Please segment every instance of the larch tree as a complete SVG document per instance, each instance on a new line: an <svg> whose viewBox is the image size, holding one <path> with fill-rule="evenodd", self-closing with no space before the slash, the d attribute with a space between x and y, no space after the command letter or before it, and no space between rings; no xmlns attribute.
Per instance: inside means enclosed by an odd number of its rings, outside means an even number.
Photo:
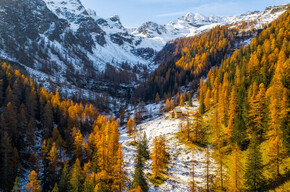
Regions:
<svg viewBox="0 0 290 192"><path fill-rule="evenodd" d="M224 93L223 88L222 84L219 85L218 94L218 107L219 121L222 125L225 121L224 122L226 115L226 107L225 92Z"/></svg>
<svg viewBox="0 0 290 192"><path fill-rule="evenodd" d="M10 164L12 156L13 149L11 145L11 141L9 136L7 132L4 132L4 133L1 139L1 144L0 148L1 156L1 160L2 164L1 169L1 174L0 172L1 178L2 178L0 182L5 190L8 190L10 182L11 171L11 166Z"/></svg>
<svg viewBox="0 0 290 192"><path fill-rule="evenodd" d="M193 141L196 143L203 143L204 141L205 135L206 133L203 127L203 125L204 123L202 114L198 112L196 112L196 114L194 116L194 123L193 127L194 137ZM190 127L189 128L190 130Z"/></svg>
<svg viewBox="0 0 290 192"><path fill-rule="evenodd" d="M208 111L210 109L211 105L211 96L209 88L207 91L204 99L205 111Z"/></svg>
<svg viewBox="0 0 290 192"><path fill-rule="evenodd" d="M45 134L47 137L52 130L53 128L53 122L54 124L53 117L52 107L49 101L45 106L42 112L41 111L42 116L41 120L42 120L43 127L45 131Z"/></svg>
<svg viewBox="0 0 290 192"><path fill-rule="evenodd" d="M19 153L16 147L14 147L11 160L10 162L12 166L13 170L13 177L14 177L19 174L20 171L21 161L19 154Z"/></svg>
<svg viewBox="0 0 290 192"><path fill-rule="evenodd" d="M128 121L126 126L128 134L131 136L133 134L135 123L133 119L131 117Z"/></svg>
<svg viewBox="0 0 290 192"><path fill-rule="evenodd" d="M204 114L205 110L205 103L204 99L205 95L204 97L203 84L203 78L201 78L200 83L200 87L199 102L200 104L199 108L199 112L202 114Z"/></svg>
<svg viewBox="0 0 290 192"><path fill-rule="evenodd" d="M27 192L41 192L40 183L39 179L38 178L37 173L33 170L32 170L29 175L29 182L26 184L26 188Z"/></svg>
<svg viewBox="0 0 290 192"><path fill-rule="evenodd" d="M190 120L189 115L187 115L186 120L186 125L187 139L189 142L191 140L190 135L192 127L192 124ZM182 130L182 124L180 124L181 128Z"/></svg>
<svg viewBox="0 0 290 192"><path fill-rule="evenodd" d="M207 146L206 151L206 163L205 161L206 167L206 191L209 192L211 187L212 180L212 176L210 172L211 165L210 158L211 155L209 150L209 146Z"/></svg>
<svg viewBox="0 0 290 192"><path fill-rule="evenodd" d="M171 105L169 100L167 99L165 103L164 110L166 112L170 111L171 107L170 105Z"/></svg>
<svg viewBox="0 0 290 192"><path fill-rule="evenodd" d="M197 187L196 188L195 177L195 161L193 161L192 166L192 172L191 170L192 180L190 186L190 190L191 192L195 192Z"/></svg>
<svg viewBox="0 0 290 192"><path fill-rule="evenodd" d="M151 157L153 161L152 160L152 165L153 177L155 178L159 176L160 172L160 167L159 163L160 165L159 152L160 154L159 149L160 151L159 140L158 142L159 138L157 137L155 137L153 141L153 150L151 156Z"/></svg>
<svg viewBox="0 0 290 192"><path fill-rule="evenodd" d="M249 103L250 108L248 114L248 122L249 132L250 136L256 135L254 136L259 136L258 139L262 140L265 126L265 111L266 105L265 88L263 84L260 84L258 93L256 94L258 95L253 95L250 100Z"/></svg>
<svg viewBox="0 0 290 192"><path fill-rule="evenodd" d="M281 116L279 113L279 104L277 100L278 99L272 98L270 105L270 110L269 127L268 132L269 142L269 149L270 147L269 154L269 160L271 164L275 165L274 171L277 178L280 174L280 165L284 156L285 156L285 152L286 152L282 144L282 142L281 138L283 137L283 133L281 129Z"/></svg>
<svg viewBox="0 0 290 192"><path fill-rule="evenodd" d="M53 142L51 149L49 153L49 154L48 158L50 162L49 163L52 168L53 166L53 170L54 170L58 160L59 155L58 154L55 142Z"/></svg>
<svg viewBox="0 0 290 192"><path fill-rule="evenodd" d="M112 189L113 191L117 191L121 192L124 191L125 183L126 185L125 181L127 180L126 174L124 168L125 164L124 166L123 156L122 145L118 143L118 148L116 152L113 156L112 158L114 158L113 175L113 180Z"/></svg>
<svg viewBox="0 0 290 192"><path fill-rule="evenodd" d="M32 117L31 117L28 123L27 128L27 141L30 146L34 146L35 142L35 134L36 126L35 119Z"/></svg>
<svg viewBox="0 0 290 192"><path fill-rule="evenodd" d="M78 158L82 157L83 153L82 151L83 147L82 149L83 144L82 146L84 140L83 136L80 130L77 130L77 131L74 137L74 144L73 142L74 148L74 153L77 158Z"/></svg>
<svg viewBox="0 0 290 192"><path fill-rule="evenodd" d="M213 140L214 147L215 151L214 152L214 156L218 165L216 169L217 174L216 175L216 179L219 186L218 187L219 190L224 190L224 181L225 176L224 169L225 153L223 147L223 135L221 129L221 125L217 124L215 125L214 126L214 132L215 132Z"/></svg>
<svg viewBox="0 0 290 192"><path fill-rule="evenodd" d="M162 175L160 175L162 170L166 169L167 165L168 154L166 151L165 141L165 137L163 136L159 136L161 137L155 137L153 141L153 148L151 156L152 160L152 165L153 177L156 178L160 177Z"/></svg>
<svg viewBox="0 0 290 192"><path fill-rule="evenodd" d="M10 130L9 132L12 134L9 134L11 138L12 144L16 144L16 141L18 138L19 132L17 130L18 119L14 117L17 117L17 109L14 103L15 102L9 102L6 107L4 115L5 117L5 119Z"/></svg>
<svg viewBox="0 0 290 192"><path fill-rule="evenodd" d="M159 103L160 101L160 97L158 92L157 91L155 99L155 103Z"/></svg>
<svg viewBox="0 0 290 192"><path fill-rule="evenodd" d="M241 151L238 145L236 144L234 147L230 156L230 162L228 170L228 174L229 180L227 183L227 190L233 192L239 192L244 190L244 177L243 179L244 171L244 167L242 162L242 158Z"/></svg>
<svg viewBox="0 0 290 192"><path fill-rule="evenodd" d="M281 116L281 129L283 133L282 136L282 140L283 146L286 151L286 152L290 154L290 115L289 110L290 106L289 97L289 90L286 88L284 88L283 91L283 96L281 104L280 112ZM288 66L290 66L290 61L289 59Z"/></svg>
<svg viewBox="0 0 290 192"><path fill-rule="evenodd" d="M184 102L183 97L180 97L180 102L179 104L182 108L184 106Z"/></svg>

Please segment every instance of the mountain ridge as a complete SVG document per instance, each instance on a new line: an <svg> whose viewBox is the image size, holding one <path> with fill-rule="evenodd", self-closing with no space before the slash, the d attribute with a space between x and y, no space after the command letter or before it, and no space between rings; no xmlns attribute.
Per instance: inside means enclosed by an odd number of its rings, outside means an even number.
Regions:
<svg viewBox="0 0 290 192"><path fill-rule="evenodd" d="M37 0L33 1L23 0L0 0L0 27L5 30L0 30L0 57L6 60L12 61L25 67L29 74L35 77L39 82L46 83L49 81L67 84L67 87L72 87L72 93L76 87L91 90L93 86L99 79L100 73L103 73L106 69L107 64L113 65L116 69L120 68L124 63L129 65L131 69L137 66L142 71L141 66L145 67L151 72L155 70L159 65L155 61L156 54L170 41L182 37L194 36L210 29L218 25L227 25L244 20L249 21L260 17L257 27L262 27L262 25L276 18L286 9L286 5L267 8L264 12L253 12L240 16L224 17L222 22L216 17L206 17L199 14L189 14L165 25L161 25L153 22L146 22L140 27L134 30L125 28L122 24L120 17L116 15L106 19L100 17L93 11L84 7L80 0L71 0L67 1L59 0ZM193 21L195 18L200 21Z"/></svg>

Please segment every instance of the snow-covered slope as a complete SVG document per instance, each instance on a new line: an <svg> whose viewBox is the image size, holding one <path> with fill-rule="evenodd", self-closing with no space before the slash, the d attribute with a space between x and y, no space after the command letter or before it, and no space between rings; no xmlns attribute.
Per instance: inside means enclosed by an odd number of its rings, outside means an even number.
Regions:
<svg viewBox="0 0 290 192"><path fill-rule="evenodd" d="M108 63L118 69L123 62L132 67L137 66L148 66L153 59L157 51L153 45L145 39L141 37L131 35L123 26L118 16L114 16L110 18L106 19L97 16L94 11L85 8L79 0L15 0L11 1L5 0L0 2L0 58L17 63L26 68L28 72L40 82L45 83L51 81L57 84L66 82L69 86L90 89L100 80L100 72L104 71Z"/></svg>
<svg viewBox="0 0 290 192"><path fill-rule="evenodd" d="M153 139L157 136L165 135L167 152L169 153L170 157L166 174L168 179L161 185L155 188L149 181L150 192L172 191L181 192L189 191L189 185L192 180L191 172L192 170L192 162L196 160L195 167L195 181L198 186L204 187L205 182L206 166L205 168L206 156L205 149L197 148L193 150L188 148L187 146L179 142L179 141L175 134L180 130L178 126L181 119L168 119L168 113L161 116L156 116L161 105L153 104L146 106L152 115L153 113L153 118L137 126L138 135L144 135L141 133L145 132L149 142L150 150L152 150L152 145ZM126 169L131 179L134 172L134 163L136 152L136 147L130 144L134 139L133 137L129 137L124 129L121 130L120 142L123 144L124 158L127 165ZM151 166L152 160L147 160L145 168L145 174L151 173ZM196 111L199 105L198 101L194 101L193 106L187 110ZM215 170L214 162L212 158L211 163L210 171L212 174Z"/></svg>

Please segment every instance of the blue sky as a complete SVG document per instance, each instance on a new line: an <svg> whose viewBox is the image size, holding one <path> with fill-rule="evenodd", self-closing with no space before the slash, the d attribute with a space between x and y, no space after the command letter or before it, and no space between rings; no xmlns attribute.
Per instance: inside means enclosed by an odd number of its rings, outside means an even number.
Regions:
<svg viewBox="0 0 290 192"><path fill-rule="evenodd" d="M109 17L113 15L120 15L121 21L125 27L139 27L143 23L147 21L152 21L156 22L160 24L164 24L179 17L184 15L188 12L197 12L209 16L213 15L218 16L224 16L235 15L243 13L247 11L264 10L266 6L273 5L279 5L289 3L289 0L217 0L80 0L84 6L96 11L97 15L105 18Z"/></svg>

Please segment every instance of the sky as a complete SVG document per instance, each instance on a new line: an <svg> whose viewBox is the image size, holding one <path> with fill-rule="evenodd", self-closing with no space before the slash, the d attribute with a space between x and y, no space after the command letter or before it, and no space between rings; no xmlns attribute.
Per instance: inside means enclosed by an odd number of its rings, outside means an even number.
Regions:
<svg viewBox="0 0 290 192"><path fill-rule="evenodd" d="M182 16L189 12L198 13L202 14L206 16L227 16L238 15L247 11L264 10L266 6L275 5L279 5L289 3L289 0L80 0L85 7L95 10L97 15L104 18L107 18L114 15L119 15L122 23L126 27L130 27L135 28L148 21L156 22L159 24L165 24Z"/></svg>

